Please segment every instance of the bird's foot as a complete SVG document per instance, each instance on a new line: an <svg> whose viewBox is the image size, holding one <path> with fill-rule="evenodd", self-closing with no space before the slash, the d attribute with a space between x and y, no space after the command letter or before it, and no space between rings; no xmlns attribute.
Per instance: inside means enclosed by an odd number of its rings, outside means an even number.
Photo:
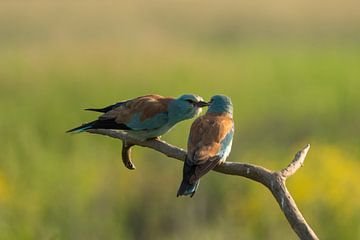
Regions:
<svg viewBox="0 0 360 240"><path fill-rule="evenodd" d="M155 140L160 141L161 140L161 136L156 136L158 137L154 137L147 140Z"/></svg>

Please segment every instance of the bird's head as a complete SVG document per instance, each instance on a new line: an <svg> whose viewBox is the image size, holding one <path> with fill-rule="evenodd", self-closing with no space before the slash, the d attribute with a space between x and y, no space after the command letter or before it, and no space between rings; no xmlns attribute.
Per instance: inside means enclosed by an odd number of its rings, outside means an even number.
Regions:
<svg viewBox="0 0 360 240"><path fill-rule="evenodd" d="M232 115L233 113L233 106L230 98L224 95L216 95L212 97L209 103L209 107L207 112L212 113L228 113Z"/></svg>
<svg viewBox="0 0 360 240"><path fill-rule="evenodd" d="M178 119L181 120L189 119L194 117L201 113L201 108L209 105L208 103L203 100L203 98L197 95L191 94L184 94L186 95L181 95L181 96L174 100L173 104L170 105L170 109L169 109L173 116Z"/></svg>

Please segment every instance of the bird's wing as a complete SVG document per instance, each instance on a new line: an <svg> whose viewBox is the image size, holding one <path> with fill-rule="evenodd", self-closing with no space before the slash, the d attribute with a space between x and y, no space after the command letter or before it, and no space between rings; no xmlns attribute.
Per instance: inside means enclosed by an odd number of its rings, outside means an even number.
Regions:
<svg viewBox="0 0 360 240"><path fill-rule="evenodd" d="M168 119L168 107L169 103L174 99L172 98L167 98L157 95L148 95L129 100L105 113L99 117L99 121L112 121L116 124L122 124L126 125L129 129L134 130L146 130L155 129L160 127L167 123Z"/></svg>
<svg viewBox="0 0 360 240"><path fill-rule="evenodd" d="M192 180L195 181L212 169L229 153L234 130L234 125L231 116L227 114L218 115L212 114L206 114L195 121L191 128L188 143L188 156L187 160L189 164L197 166Z"/></svg>
<svg viewBox="0 0 360 240"><path fill-rule="evenodd" d="M124 104L128 101L121 101L123 102L119 102L102 108L88 108L84 110L91 111L100 112L105 113Z"/></svg>

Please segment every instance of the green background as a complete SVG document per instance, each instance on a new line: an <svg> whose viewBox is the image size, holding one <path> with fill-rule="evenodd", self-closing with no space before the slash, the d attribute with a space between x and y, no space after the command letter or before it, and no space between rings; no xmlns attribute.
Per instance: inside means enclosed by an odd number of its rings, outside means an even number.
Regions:
<svg viewBox="0 0 360 240"><path fill-rule="evenodd" d="M65 134L65 130L96 118L97 114L81 111L88 107L102 107L118 101L150 93L172 96L188 93L198 94L208 99L215 94L226 94L233 99L236 131L229 161L247 162L276 170L286 166L298 150L308 143L312 146L303 168L288 180L288 187L304 216L321 239L360 239L360 150L359 146L360 122L360 19L358 1L236 1L174 1L156 0L140 1L125 0L121 1L1 1L0 9L0 239L297 239L270 193L261 185L243 178L222 175L213 172L204 177L194 198L176 198L176 192L181 180L182 164L150 149L135 148L132 153L137 170L131 172L123 167L120 154L122 144L117 140L85 133L76 135ZM191 120L179 124L162 138L170 143L185 148Z"/></svg>

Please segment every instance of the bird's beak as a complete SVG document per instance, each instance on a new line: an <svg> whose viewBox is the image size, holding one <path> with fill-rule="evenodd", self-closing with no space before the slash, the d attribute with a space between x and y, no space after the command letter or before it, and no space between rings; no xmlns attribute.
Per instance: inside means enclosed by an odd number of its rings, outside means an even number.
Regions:
<svg viewBox="0 0 360 240"><path fill-rule="evenodd" d="M200 101L196 103L197 108L198 107L202 107L209 106L209 103L204 101Z"/></svg>

